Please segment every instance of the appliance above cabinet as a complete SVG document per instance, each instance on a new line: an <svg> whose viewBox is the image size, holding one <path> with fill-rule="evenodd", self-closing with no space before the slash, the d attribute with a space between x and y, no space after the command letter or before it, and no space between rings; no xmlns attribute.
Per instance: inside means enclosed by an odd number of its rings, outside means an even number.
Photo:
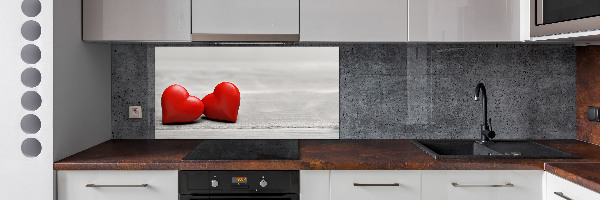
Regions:
<svg viewBox="0 0 600 200"><path fill-rule="evenodd" d="M191 41L233 41L250 42L259 41L276 42L299 41L299 36L300 4L299 0L192 0L192 30Z"/></svg>
<svg viewBox="0 0 600 200"><path fill-rule="evenodd" d="M530 0L531 6L531 32L532 40L555 40L578 41L600 41L600 1L594 0L581 0L577 1L567 0Z"/></svg>

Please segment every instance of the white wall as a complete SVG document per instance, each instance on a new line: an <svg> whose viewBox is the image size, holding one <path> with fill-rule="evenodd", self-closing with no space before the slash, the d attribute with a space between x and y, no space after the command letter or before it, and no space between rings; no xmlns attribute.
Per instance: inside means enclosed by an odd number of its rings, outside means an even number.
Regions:
<svg viewBox="0 0 600 200"><path fill-rule="evenodd" d="M53 199L54 195L54 182L53 162L111 138L110 105L111 96L110 91L111 84L110 71L110 45L102 44L90 44L81 42L81 7L80 0L57 0L53 1L41 0L41 12L37 15L28 17L21 10L22 0L0 1L0 4L0 60L0 83L2 90L0 97L0 125L2 129L0 136L0 199ZM22 24L32 19L41 25L41 36L31 42L21 35ZM38 69L41 75L41 83L30 88L21 82L21 73L28 68ZM21 103L21 97L28 91L38 92L42 99L40 108L27 110ZM29 114L37 115L41 123L39 131L27 134L21 127L22 117ZM40 61L29 64L21 58L21 50L26 45L36 45L41 51ZM41 145L41 153L36 156L26 156L21 152L24 139L38 140Z"/></svg>
<svg viewBox="0 0 600 200"><path fill-rule="evenodd" d="M81 0L54 0L54 7L54 126L54 162L110 139L112 135L111 130L111 60L109 44L88 43L82 42L81 11Z"/></svg>
<svg viewBox="0 0 600 200"><path fill-rule="evenodd" d="M53 160L53 122L52 118L53 104L53 79L52 72L53 54L52 50L53 24L52 18L53 10L53 1L41 0L41 11L37 16L27 17L21 10L22 0L0 1L0 84L1 88L0 99L0 148L0 199L4 200L17 199L34 199L41 200L53 198L53 172L52 168ZM41 35L38 39L31 41L26 40L21 34L21 25L28 20L33 20L39 23L41 28ZM30 67L38 69L42 76L40 84L32 88L25 86L21 81L21 72ZM21 49L28 44L37 45L41 52L41 58L38 63L28 64L21 59ZM21 96L28 91L38 92L42 100L40 107L32 111L26 110L21 104ZM28 114L34 114L40 119L41 125L39 130L33 134L26 134L21 128L21 119ZM29 138L38 140L41 145L41 153L35 157L26 157L21 150L22 141Z"/></svg>

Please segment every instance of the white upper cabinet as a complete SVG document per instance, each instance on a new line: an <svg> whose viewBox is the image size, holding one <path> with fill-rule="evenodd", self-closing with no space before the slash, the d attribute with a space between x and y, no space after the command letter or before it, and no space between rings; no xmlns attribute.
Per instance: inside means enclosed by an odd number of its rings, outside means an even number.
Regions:
<svg viewBox="0 0 600 200"><path fill-rule="evenodd" d="M409 3L409 41L423 42L470 42L493 41L522 41L530 39L530 6L528 0L411 0Z"/></svg>
<svg viewBox="0 0 600 200"><path fill-rule="evenodd" d="M190 41L191 26L190 22L191 16L190 0L83 0L83 40L88 41Z"/></svg>
<svg viewBox="0 0 600 200"><path fill-rule="evenodd" d="M408 7L408 0L372 0L368 1L364 0L301 0L300 5L300 41L322 41L345 42L405 42L408 38Z"/></svg>
<svg viewBox="0 0 600 200"><path fill-rule="evenodd" d="M299 8L300 4L299 0L192 0L192 40L197 41L284 41L294 40L298 41L300 13Z"/></svg>

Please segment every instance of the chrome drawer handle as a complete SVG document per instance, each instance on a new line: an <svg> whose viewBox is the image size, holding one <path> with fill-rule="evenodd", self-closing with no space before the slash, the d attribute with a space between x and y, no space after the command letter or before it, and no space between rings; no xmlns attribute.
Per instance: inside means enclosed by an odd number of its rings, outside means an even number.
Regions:
<svg viewBox="0 0 600 200"><path fill-rule="evenodd" d="M353 183L354 186L400 186L400 184L399 183L387 184L365 184L357 183Z"/></svg>
<svg viewBox="0 0 600 200"><path fill-rule="evenodd" d="M102 185L90 184L86 184L86 187L147 187L148 185L148 184L132 185Z"/></svg>
<svg viewBox="0 0 600 200"><path fill-rule="evenodd" d="M561 192L554 192L554 194L566 200L572 200L572 199L566 196Z"/></svg>
<svg viewBox="0 0 600 200"><path fill-rule="evenodd" d="M452 186L457 187L513 187L515 186L511 183L509 183L502 185L465 185L456 183L452 183Z"/></svg>

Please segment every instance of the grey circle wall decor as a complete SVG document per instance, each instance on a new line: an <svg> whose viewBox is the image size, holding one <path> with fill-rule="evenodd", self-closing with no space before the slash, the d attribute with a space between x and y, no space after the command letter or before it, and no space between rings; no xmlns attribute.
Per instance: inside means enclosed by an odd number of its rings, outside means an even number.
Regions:
<svg viewBox="0 0 600 200"><path fill-rule="evenodd" d="M28 64L36 64L41 58L41 50L37 46L32 44L28 44L23 47L21 51L21 57L24 62Z"/></svg>
<svg viewBox="0 0 600 200"><path fill-rule="evenodd" d="M20 124L23 131L28 134L34 134L38 132L41 128L41 122L39 118L35 115L31 114L26 114L22 119Z"/></svg>
<svg viewBox="0 0 600 200"><path fill-rule="evenodd" d="M21 9L24 14L29 17L34 17L38 15L41 11L41 2L38 0L24 0L21 5Z"/></svg>
<svg viewBox="0 0 600 200"><path fill-rule="evenodd" d="M41 81L41 75L40 71L34 68L28 68L24 70L21 75L21 80L24 85L31 88L35 87L39 85Z"/></svg>
<svg viewBox="0 0 600 200"><path fill-rule="evenodd" d="M34 20L28 20L21 25L21 34L24 39L28 41L33 41L38 40L41 36L41 24ZM39 132L41 128L41 121L39 117L34 114L27 114L21 119L20 126L24 133L31 134L35 134ZM39 62L41 58L41 51L39 47L34 44L28 44L22 47L20 54L23 61L28 64L35 64ZM35 91L26 91L21 98L21 104L24 109L30 111L35 111L41 107L42 97ZM41 154L42 146L39 140L35 138L26 138L21 145L21 151L24 156L29 157L36 157ZM37 87L41 82L41 72L35 68L31 67L24 70L21 74L21 82L26 86L32 88ZM24 15L28 17L35 17L40 14L42 6L40 0L22 0L21 9Z"/></svg>
<svg viewBox="0 0 600 200"><path fill-rule="evenodd" d="M35 21L31 20L29 20L22 25L21 29L21 33L24 38L29 41L33 41L38 39L40 37L41 33L41 27L39 23Z"/></svg>
<svg viewBox="0 0 600 200"><path fill-rule="evenodd" d="M37 139L33 138L27 138L22 142L21 149L22 153L27 157L37 157L41 152L42 148L41 144Z"/></svg>
<svg viewBox="0 0 600 200"><path fill-rule="evenodd" d="M41 97L37 92L33 91L28 91L24 93L21 99L21 103L22 105L26 110L33 111L37 110L41 105L42 101Z"/></svg>

